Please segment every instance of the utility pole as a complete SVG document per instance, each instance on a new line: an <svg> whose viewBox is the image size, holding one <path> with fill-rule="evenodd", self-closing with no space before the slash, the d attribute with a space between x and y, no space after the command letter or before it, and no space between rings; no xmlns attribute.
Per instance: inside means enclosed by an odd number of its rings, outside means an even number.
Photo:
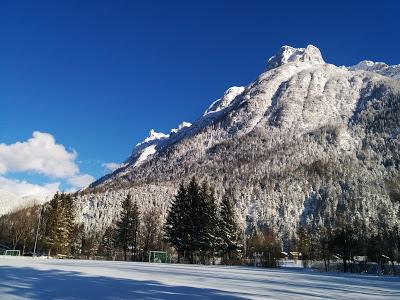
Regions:
<svg viewBox="0 0 400 300"><path fill-rule="evenodd" d="M244 256L246 256L246 226L247 222L245 220L245 223L243 231L243 246L244 250L243 253L244 251Z"/></svg>
<svg viewBox="0 0 400 300"><path fill-rule="evenodd" d="M33 254L33 259L36 255L36 250L38 238L38 235L40 226L41 218L43 210L43 207L41 207L39 214L37 227L35 240Z"/></svg>

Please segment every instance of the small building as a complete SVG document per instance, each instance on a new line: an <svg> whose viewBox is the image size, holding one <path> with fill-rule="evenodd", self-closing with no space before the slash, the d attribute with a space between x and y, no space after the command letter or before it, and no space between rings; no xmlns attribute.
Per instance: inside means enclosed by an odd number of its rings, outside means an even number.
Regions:
<svg viewBox="0 0 400 300"><path fill-rule="evenodd" d="M288 258L294 260L300 260L302 257L302 253L300 252L292 251L288 253Z"/></svg>
<svg viewBox="0 0 400 300"><path fill-rule="evenodd" d="M288 253L287 252L281 251L280 254L279 258L282 259L287 260L288 258Z"/></svg>
<svg viewBox="0 0 400 300"><path fill-rule="evenodd" d="M354 261L359 262L366 262L367 260L367 256L354 256L353 259Z"/></svg>

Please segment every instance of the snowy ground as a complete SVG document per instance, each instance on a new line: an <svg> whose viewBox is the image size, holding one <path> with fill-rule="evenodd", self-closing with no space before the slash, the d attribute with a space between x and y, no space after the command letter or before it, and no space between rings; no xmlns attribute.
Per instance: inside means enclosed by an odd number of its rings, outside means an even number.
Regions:
<svg viewBox="0 0 400 300"><path fill-rule="evenodd" d="M303 270L298 268L262 269L239 267L174 265L94 261L40 259L0 257L0 299L241 299L245 298L260 299L400 299L400 278L342 274L335 273L327 274Z"/></svg>

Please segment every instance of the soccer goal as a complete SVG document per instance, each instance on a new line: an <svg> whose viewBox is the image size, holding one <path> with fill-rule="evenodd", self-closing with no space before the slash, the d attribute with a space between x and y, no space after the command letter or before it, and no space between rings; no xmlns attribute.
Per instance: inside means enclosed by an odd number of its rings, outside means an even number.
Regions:
<svg viewBox="0 0 400 300"><path fill-rule="evenodd" d="M171 258L169 254L165 251L150 251L149 256L149 262L158 263L171 263Z"/></svg>
<svg viewBox="0 0 400 300"><path fill-rule="evenodd" d="M20 250L6 250L4 253L5 256L20 256Z"/></svg>

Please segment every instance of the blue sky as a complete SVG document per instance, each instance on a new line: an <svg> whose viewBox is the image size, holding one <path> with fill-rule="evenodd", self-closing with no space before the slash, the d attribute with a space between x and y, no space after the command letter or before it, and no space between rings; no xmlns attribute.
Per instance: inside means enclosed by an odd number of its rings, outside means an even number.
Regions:
<svg viewBox="0 0 400 300"><path fill-rule="evenodd" d="M263 70L267 59L279 50L283 44L301 48L311 43L320 48L326 62L338 65L352 65L363 59L382 61L392 64L400 63L400 39L397 20L400 7L395 1L274 1L270 3L265 1L18 1L0 1L0 143L5 147L30 139L35 131L50 134L57 142L45 139L52 145L64 145L66 153L72 153L74 157L65 156L69 163L76 164L79 168L72 176L90 175L97 178L106 173L103 163L124 161L136 143L145 138L150 129L167 132L183 121L193 122L202 112L230 86L249 84ZM69 190L68 176L45 171L35 166L24 167L7 162L2 172L0 160L0 176L9 180L24 180L33 184L60 182L60 188Z"/></svg>

